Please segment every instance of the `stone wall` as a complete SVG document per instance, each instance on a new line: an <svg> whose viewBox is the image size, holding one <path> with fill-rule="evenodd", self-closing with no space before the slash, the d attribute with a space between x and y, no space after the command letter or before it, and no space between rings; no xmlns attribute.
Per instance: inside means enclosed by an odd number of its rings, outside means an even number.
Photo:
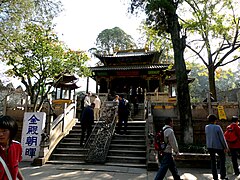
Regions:
<svg viewBox="0 0 240 180"><path fill-rule="evenodd" d="M206 140L205 139L205 126L208 124L207 117L209 113L208 104L206 103L199 103L194 105L192 109L192 118L194 137L193 136L194 142L194 144L200 144L204 145ZM165 102L164 104L158 103L154 103L152 107L152 110L154 119L154 123L156 127L156 131L164 125L164 119L167 117L172 117L174 120L174 128L176 136L179 141L180 138L180 134L182 133L182 129L180 127L180 123L178 119L178 113L175 105L170 106L170 103L166 104ZM220 105L224 107L224 110L227 117L227 120L220 120L217 122L222 128L224 132L226 128L231 122L231 118L233 115L238 116L239 116L239 106L237 102L225 102L217 103L219 102L214 102L213 104L212 102L212 107L211 112L217 115L218 115L218 111L217 106Z"/></svg>

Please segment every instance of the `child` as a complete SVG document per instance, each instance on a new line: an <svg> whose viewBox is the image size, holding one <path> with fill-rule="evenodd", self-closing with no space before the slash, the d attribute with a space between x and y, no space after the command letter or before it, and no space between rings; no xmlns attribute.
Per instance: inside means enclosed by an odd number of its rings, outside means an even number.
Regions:
<svg viewBox="0 0 240 180"><path fill-rule="evenodd" d="M7 165L8 169L9 169L12 179L15 180L18 178L19 180L23 180L24 179L18 167L19 163L22 159L22 147L20 143L16 141L13 140L15 136L17 133L18 127L16 122L9 116L0 116L0 155ZM3 180L8 180L8 177L4 167L0 161L0 179Z"/></svg>

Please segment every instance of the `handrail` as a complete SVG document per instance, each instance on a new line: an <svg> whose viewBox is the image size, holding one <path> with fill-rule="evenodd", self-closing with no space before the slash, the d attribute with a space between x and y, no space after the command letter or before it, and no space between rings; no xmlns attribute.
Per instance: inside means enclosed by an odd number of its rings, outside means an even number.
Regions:
<svg viewBox="0 0 240 180"><path fill-rule="evenodd" d="M53 121L52 126L52 130L54 130L60 122L64 120L64 114L61 114Z"/></svg>
<svg viewBox="0 0 240 180"><path fill-rule="evenodd" d="M117 110L117 102L110 101L106 101L108 102L105 102L103 107L102 110L102 114L101 118L102 122L100 125L96 135L94 139L91 143L89 141L89 150L86 157L85 161L87 162L96 163L103 163L106 161L106 157L108 152L111 140L112 137L115 129L116 124Z"/></svg>
<svg viewBox="0 0 240 180"><path fill-rule="evenodd" d="M103 110L101 110L100 113L100 117L95 124L89 137L86 142L84 146L84 149L89 148L89 143L92 136L93 136L95 131L96 131L97 127L101 128L99 127L101 127L100 123L100 119L102 119L101 116ZM104 95L102 96L100 96L100 94L99 95L99 99L101 97L102 103L101 104L101 109L103 109L103 105L104 106L108 96L108 94L102 93L101 95Z"/></svg>
<svg viewBox="0 0 240 180"><path fill-rule="evenodd" d="M49 132L45 135L49 137L45 140L47 141L42 141L40 147L40 155L38 158L34 159L33 164L36 165L42 165L46 163L50 156L53 151L57 145L62 139L62 138L66 136L66 135L72 128L76 123L75 114L75 103L73 103L68 106L66 106L65 104L63 113L62 113L53 121L50 120L49 127L45 127L48 128L49 128Z"/></svg>
<svg viewBox="0 0 240 180"><path fill-rule="evenodd" d="M84 150L85 149L89 147L89 143L91 138L93 135L93 134L97 128L97 127L101 127L99 126L100 122L100 119L102 119L100 114L100 117L95 124L89 137L86 142L84 146ZM101 106L103 107L104 103L105 105L106 100L104 100Z"/></svg>

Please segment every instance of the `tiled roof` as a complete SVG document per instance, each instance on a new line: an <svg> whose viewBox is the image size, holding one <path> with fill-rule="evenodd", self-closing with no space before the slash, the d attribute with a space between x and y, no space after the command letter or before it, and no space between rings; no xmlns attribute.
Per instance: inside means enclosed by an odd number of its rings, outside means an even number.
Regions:
<svg viewBox="0 0 240 180"><path fill-rule="evenodd" d="M150 52L140 51L136 51L132 52L130 51L124 52L124 51L122 52L118 52L112 55L106 55L94 54L99 58L108 58L121 57L125 57L140 56L146 56L155 54L157 52Z"/></svg>
<svg viewBox="0 0 240 180"><path fill-rule="evenodd" d="M153 64L151 65L133 65L117 66L105 66L91 67L89 68L93 71L103 71L120 70L135 70L152 69L161 69L166 68L170 65L168 64Z"/></svg>

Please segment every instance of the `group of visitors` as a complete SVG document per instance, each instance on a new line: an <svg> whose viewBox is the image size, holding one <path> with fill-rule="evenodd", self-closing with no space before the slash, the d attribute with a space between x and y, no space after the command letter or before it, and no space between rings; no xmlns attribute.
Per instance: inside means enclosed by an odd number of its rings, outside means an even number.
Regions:
<svg viewBox="0 0 240 180"><path fill-rule="evenodd" d="M238 176L240 174L239 169L238 162L238 158L240 151L240 128L238 124L238 116L233 116L231 120L231 124L225 129L230 129L234 135L233 140L229 141L226 140L226 132L223 131L220 125L217 124L218 117L214 114L210 114L207 118L209 123L205 126L206 142L206 146L210 155L211 161L211 165L212 175L214 180L218 180L217 164L217 160L216 153L219 157L220 163L220 179L224 180L228 180L225 163L226 161L226 153L230 153L232 161L233 171L234 169L234 175ZM170 117L165 120L165 125L163 129L168 128L164 132L164 140L167 144L166 148L163 153L161 159L160 167L155 177L155 180L163 180L166 174L168 169L170 170L173 176L174 180L178 180L181 179L176 166L173 156L173 154L178 155L179 153L178 144L175 137L173 129L172 130L173 125L173 121Z"/></svg>
<svg viewBox="0 0 240 180"><path fill-rule="evenodd" d="M90 136L92 131L92 127L94 123L94 119L95 121L99 120L100 116L100 113L101 101L97 94L96 96L95 94L94 99L91 103L91 99L92 93L90 92L89 91L85 97L84 96L83 103L84 101L83 105L84 105L82 110L81 119L81 130L80 147L83 147L86 143ZM87 131L87 136L86 133ZM86 134L86 138L85 137Z"/></svg>
<svg viewBox="0 0 240 180"><path fill-rule="evenodd" d="M213 177L214 180L218 179L218 176L216 162L216 154L218 154L220 162L220 175L221 179L228 179L226 176L226 168L225 164L226 160L226 153L230 153L231 156L234 173L234 175L238 176L240 174L237 161L238 159L238 155L240 152L240 128L238 123L238 119L239 120L237 116L233 116L231 120L232 121L230 125L225 129L227 129L224 133L220 125L217 125L217 121L218 119L216 115L212 114L207 117L209 118L208 119L210 124L205 127L206 138L206 142L208 150L210 154L211 160L212 173ZM229 128L235 138L233 141L228 141L227 134Z"/></svg>

